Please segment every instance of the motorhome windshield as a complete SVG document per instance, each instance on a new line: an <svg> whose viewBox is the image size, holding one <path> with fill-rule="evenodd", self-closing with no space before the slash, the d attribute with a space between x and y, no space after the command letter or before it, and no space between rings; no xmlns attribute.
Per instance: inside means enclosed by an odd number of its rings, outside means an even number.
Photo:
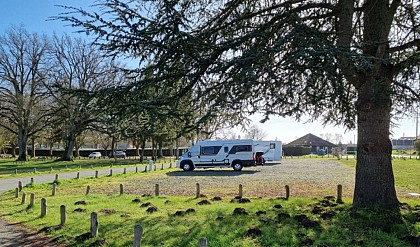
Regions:
<svg viewBox="0 0 420 247"><path fill-rule="evenodd" d="M197 146L192 146L189 150L182 155L183 158L186 158L191 156L195 156L199 155L200 150L199 148L201 147Z"/></svg>

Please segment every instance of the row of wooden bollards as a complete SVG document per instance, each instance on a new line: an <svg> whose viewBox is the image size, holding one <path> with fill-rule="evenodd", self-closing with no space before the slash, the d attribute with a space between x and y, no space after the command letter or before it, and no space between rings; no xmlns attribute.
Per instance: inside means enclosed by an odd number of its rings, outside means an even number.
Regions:
<svg viewBox="0 0 420 247"><path fill-rule="evenodd" d="M90 238L94 238L98 237L99 230L99 226L98 215L95 211L91 213L90 222ZM134 237L133 246L136 247L141 247L142 238L143 232L143 228L140 224L136 224L134 228ZM66 212L66 206L61 204L60 209L60 225L63 226L65 225L67 217ZM44 197L41 200L41 217L45 217L47 214L47 201ZM207 247L207 239L202 237L199 241L199 247ZM31 194L31 203L33 203L34 199L34 194Z"/></svg>
<svg viewBox="0 0 420 247"><path fill-rule="evenodd" d="M90 222L91 222L90 231L90 237L94 238L98 237L98 231L99 225L98 220L98 216L96 212L92 212ZM140 225L135 225L134 232L134 241L133 246L141 246L142 237L143 229ZM65 205L60 205L60 225L64 225L66 221L66 209ZM47 214L47 202L46 198L41 198L41 217L45 217ZM337 185L337 202L342 204L342 185ZM207 247L207 239L202 237L199 241L199 247ZM28 207L32 207L35 202L35 194L31 192L30 197L30 202ZM286 194L285 199L289 199L290 195L290 189L289 185L285 185ZM200 195L200 185L199 183L195 184L197 189L196 194L197 199ZM159 196L159 184L155 184L155 196ZM241 183L239 186L239 196L242 197L243 195L243 187ZM26 195L27 194L23 193L21 203L24 204L26 203ZM124 188L122 184L120 184L120 194L124 194ZM90 193L90 186L87 186L86 195ZM19 188L16 188L17 196L19 192ZM55 187L55 184L53 184L53 192Z"/></svg>
<svg viewBox="0 0 420 247"><path fill-rule="evenodd" d="M341 184L337 186L337 201L338 203L342 203L342 186ZM19 197L19 193L22 189L22 183L23 182L19 181L15 193L15 197L17 198ZM199 183L196 183L196 198L199 198L201 195L201 188ZM290 195L290 187L289 185L285 185L285 199L289 199ZM159 196L160 195L160 191L159 184L155 184L155 189L154 187L155 195L155 196ZM238 195L239 197L243 197L243 185L239 183L239 188ZM57 184L53 183L52 192L52 196L54 196L58 193L56 192ZM119 187L120 195L124 194L124 187L121 183ZM89 184L86 188L86 195L90 194L91 187ZM23 193L22 198L22 202L25 201L24 199L26 195L27 194ZM56 182L58 179L58 175L56 175ZM33 179L31 179L32 184L33 183Z"/></svg>
<svg viewBox="0 0 420 247"><path fill-rule="evenodd" d="M157 169L157 165L154 165L152 162L152 168L150 168L148 169L146 165L144 170L146 173L149 169L149 171L153 170L156 171ZM37 168L33 168L33 173L37 173ZM11 173L18 174L18 169L14 169L16 170L13 172ZM162 162L160 170L161 169L162 170L164 169L164 165ZM52 172L54 170L53 167L50 167L49 171ZM172 163L170 163L169 166L169 168L171 168L173 167ZM138 167L136 167L136 174L139 170ZM124 168L124 175L126 172L126 168ZM82 169L81 165L79 165L79 169ZM90 168L92 169L95 167L91 166ZM68 168L67 164L66 166L66 170ZM113 166L112 164L111 167Z"/></svg>

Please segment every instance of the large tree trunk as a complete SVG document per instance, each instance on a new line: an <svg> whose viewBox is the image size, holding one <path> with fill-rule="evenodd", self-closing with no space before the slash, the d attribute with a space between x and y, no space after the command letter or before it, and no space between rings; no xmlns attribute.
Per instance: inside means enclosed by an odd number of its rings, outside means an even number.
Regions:
<svg viewBox="0 0 420 247"><path fill-rule="evenodd" d="M76 143L76 139L73 135L69 135L67 138L65 151L64 152L64 157L63 155L62 160L69 161L73 161L73 151Z"/></svg>
<svg viewBox="0 0 420 247"><path fill-rule="evenodd" d="M18 132L18 137L19 155L16 161L27 161L27 130L21 127L19 127Z"/></svg>
<svg viewBox="0 0 420 247"><path fill-rule="evenodd" d="M358 142L358 154L357 159L355 188L353 201L354 207L365 207L379 205L384 207L397 208L399 204L396 194L391 155L392 145L389 139L390 130L391 108L391 98L393 74L393 67L386 62L389 58L388 53L388 38L392 19L392 15L388 0L367 0L365 5L364 26L363 36L365 44L363 48L363 52L370 60L371 66L358 76L358 98L356 108L357 112Z"/></svg>
<svg viewBox="0 0 420 247"><path fill-rule="evenodd" d="M390 131L390 122L391 102L389 90L391 84L389 78L380 77L367 79L359 89L359 98L357 104L358 142L355 189L353 203L355 207L364 207L378 205L389 207L397 207L399 204L396 194L391 158L392 145L389 137Z"/></svg>

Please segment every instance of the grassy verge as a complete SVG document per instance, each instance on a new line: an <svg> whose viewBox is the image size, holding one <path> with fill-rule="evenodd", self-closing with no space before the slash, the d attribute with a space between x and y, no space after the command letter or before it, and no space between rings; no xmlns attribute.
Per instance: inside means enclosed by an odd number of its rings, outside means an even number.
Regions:
<svg viewBox="0 0 420 247"><path fill-rule="evenodd" d="M395 180L395 184L398 191L402 193L409 193L411 192L420 193L420 160L414 159L393 159L392 163L393 167L394 174ZM342 158L340 161L348 166L348 167L355 168L356 164L356 160L352 159L347 160Z"/></svg>
<svg viewBox="0 0 420 247"><path fill-rule="evenodd" d="M52 159L45 159L41 160L37 159L31 160L24 162L17 162L13 159L0 159L0 178L15 177L32 176L34 172L38 173L53 172L55 173L60 172L68 172L83 169L103 168L127 166L144 165L148 164L148 161L141 162L135 159L119 159L118 158L116 162L114 159L105 158L103 159L76 159L73 161L59 161ZM176 160L167 158L169 159L161 159L154 163L156 164L169 163L171 162L175 164Z"/></svg>
<svg viewBox="0 0 420 247"><path fill-rule="evenodd" d="M380 209L372 211L352 210L349 200L344 200L344 204L337 204L333 198L313 199L250 198L241 200L230 197L220 198L213 197L159 196L125 194L120 195L117 188L122 178L154 176L167 171L157 171L156 173L120 174L113 177L103 177L99 179L85 178L59 181L56 197L51 195L52 184L28 184L23 191L28 195L33 192L36 196L36 203L30 208L27 202L21 205L21 198L16 198L13 190L0 196L0 212L2 216L11 221L24 224L36 230L44 231L60 241L75 246L94 246L102 241L108 246L133 246L134 224L141 224L144 230L142 246L198 246L198 242L201 237L206 237L210 246L300 246L304 245L325 246L412 246L412 243L420 233L420 200L405 200L406 204L400 212L391 212ZM89 232L91 212L98 212L99 238L84 238L85 233ZM93 189L89 195L85 195L85 189L88 184L95 188L114 183L116 189L112 191L102 191ZM47 198L48 211L46 217L40 217L40 198ZM60 226L60 205L66 205L67 220L64 226Z"/></svg>

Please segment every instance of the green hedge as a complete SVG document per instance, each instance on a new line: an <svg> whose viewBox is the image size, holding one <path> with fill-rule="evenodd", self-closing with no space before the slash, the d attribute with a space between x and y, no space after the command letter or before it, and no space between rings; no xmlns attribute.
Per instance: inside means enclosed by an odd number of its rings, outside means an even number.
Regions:
<svg viewBox="0 0 420 247"><path fill-rule="evenodd" d="M284 146L283 149L284 155L287 156L299 156L308 155L311 153L311 149L310 147L298 146Z"/></svg>

